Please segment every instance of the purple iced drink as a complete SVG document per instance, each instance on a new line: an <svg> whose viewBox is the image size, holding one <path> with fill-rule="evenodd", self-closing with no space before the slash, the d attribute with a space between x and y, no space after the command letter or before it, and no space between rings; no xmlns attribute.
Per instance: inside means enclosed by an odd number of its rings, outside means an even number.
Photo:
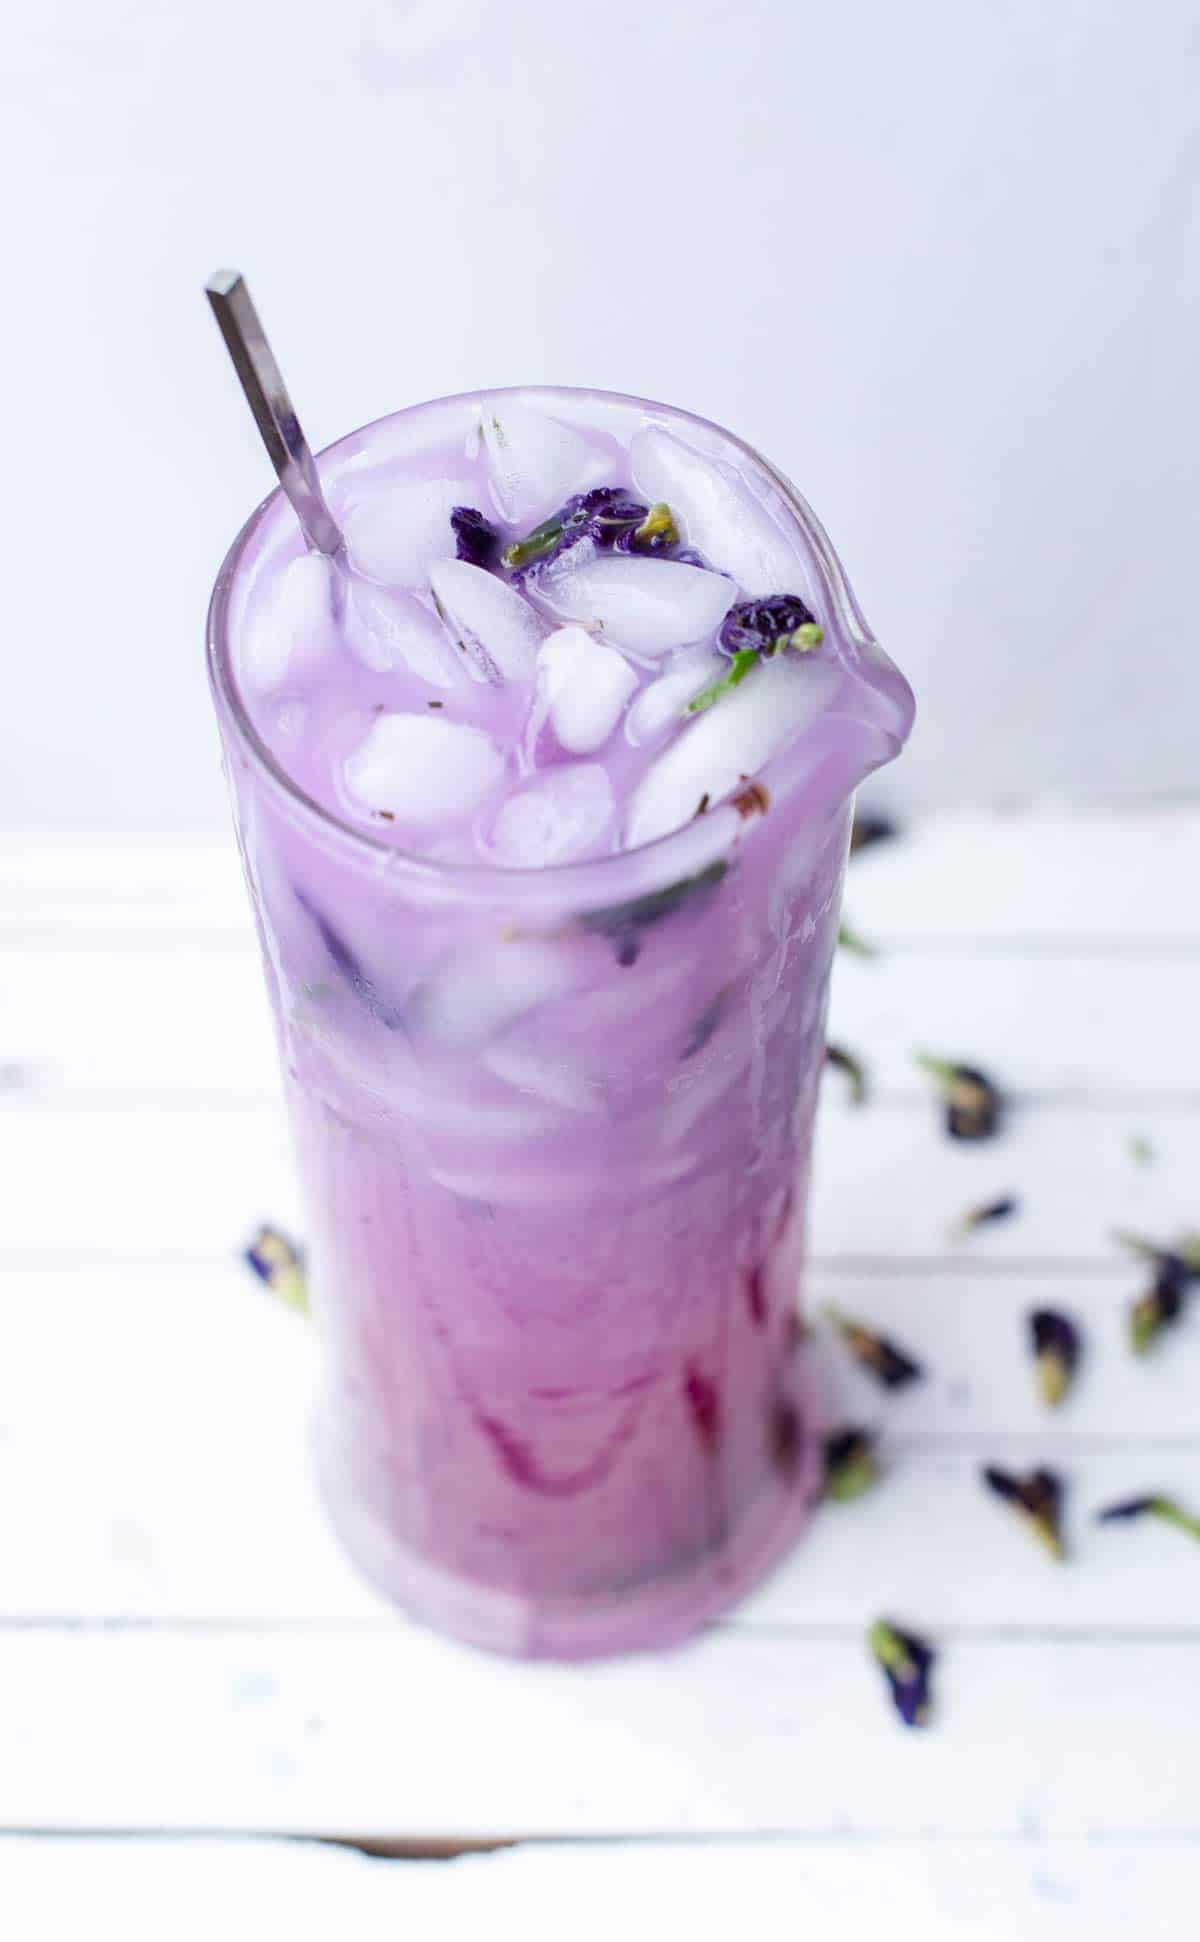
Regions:
<svg viewBox="0 0 1200 1942"><path fill-rule="evenodd" d="M644 401L587 392L528 390L451 399L408 410L351 435L322 456L319 472L348 541L344 559L309 554L279 493L252 515L220 572L210 618L210 664L240 839L274 1007L307 1215L314 1305L325 1349L318 1460L329 1511L354 1558L400 1604L443 1630L510 1652L578 1657L681 1637L737 1600L793 1541L819 1482L798 1301L810 1146L853 789L897 752L911 724L911 694L866 630L826 537L794 490L746 446L710 424Z"/></svg>

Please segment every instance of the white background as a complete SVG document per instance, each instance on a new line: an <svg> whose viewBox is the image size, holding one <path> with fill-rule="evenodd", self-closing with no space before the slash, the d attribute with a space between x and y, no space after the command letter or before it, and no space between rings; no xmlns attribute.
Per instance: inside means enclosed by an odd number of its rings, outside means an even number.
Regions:
<svg viewBox="0 0 1200 1942"><path fill-rule="evenodd" d="M1193 624L1200 35L1190 0L856 0L570 0L185 1L62 0L21 10L4 43L0 130L9 232L0 348L5 372L6 699L0 818L19 823L221 827L224 810L201 664L202 609L220 553L267 478L200 290L206 272L229 261L247 270L314 443L411 399L482 384L544 379L624 388L689 405L746 433L794 476L828 524L874 626L920 690L923 722L894 788L909 801L1038 791L1169 790L1194 783L1200 668Z"/></svg>

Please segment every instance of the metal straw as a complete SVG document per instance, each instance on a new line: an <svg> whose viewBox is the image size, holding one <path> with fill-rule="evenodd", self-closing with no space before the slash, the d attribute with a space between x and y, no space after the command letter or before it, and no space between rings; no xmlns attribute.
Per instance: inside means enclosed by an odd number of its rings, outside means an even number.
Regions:
<svg viewBox="0 0 1200 1942"><path fill-rule="evenodd" d="M343 553L344 537L324 497L313 457L241 272L224 270L216 272L206 283L206 294L279 481L294 510L310 548L332 557Z"/></svg>

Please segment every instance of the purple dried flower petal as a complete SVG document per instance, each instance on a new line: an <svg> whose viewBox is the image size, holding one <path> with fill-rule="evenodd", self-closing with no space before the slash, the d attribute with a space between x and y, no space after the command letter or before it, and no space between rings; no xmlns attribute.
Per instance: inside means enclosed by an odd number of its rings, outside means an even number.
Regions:
<svg viewBox="0 0 1200 1942"><path fill-rule="evenodd" d="M1036 1361L1039 1390L1043 1400L1049 1407L1057 1407L1063 1400L1075 1375L1080 1353L1081 1339L1078 1327L1068 1316L1046 1307L1032 1312L1029 1318L1031 1341Z"/></svg>
<svg viewBox="0 0 1200 1942"><path fill-rule="evenodd" d="M1161 1494L1152 1494L1138 1497L1113 1504L1096 1513L1096 1521L1104 1523L1135 1520L1145 1515L1152 1516L1179 1529L1194 1539L1200 1540L1200 1518L1187 1512L1171 1497Z"/></svg>
<svg viewBox="0 0 1200 1942"><path fill-rule="evenodd" d="M1004 1101L999 1090L985 1073L978 1068L925 1054L916 1054L916 1063L935 1079L944 1105L946 1130L950 1137L965 1141L984 1139L996 1134L1003 1115Z"/></svg>
<svg viewBox="0 0 1200 1942"><path fill-rule="evenodd" d="M917 1727L928 1724L931 1703L930 1678L936 1655L927 1642L883 1619L876 1621L868 1630L868 1644L871 1655L884 1672L895 1709L906 1726Z"/></svg>
<svg viewBox="0 0 1200 1942"><path fill-rule="evenodd" d="M874 1453L874 1437L870 1432L858 1427L846 1427L829 1435L824 1442L825 1495L832 1502L850 1502L865 1494L879 1478Z"/></svg>
<svg viewBox="0 0 1200 1942"><path fill-rule="evenodd" d="M1057 1474L1045 1468L1037 1468L1023 1477L994 1466L984 1466L982 1479L989 1490L1021 1514L1034 1534L1057 1561L1065 1556L1061 1529L1063 1485Z"/></svg>
<svg viewBox="0 0 1200 1942"><path fill-rule="evenodd" d="M497 562L500 534L478 509L467 506L456 506L451 509L450 521L456 542L456 555L459 560L484 569L493 568Z"/></svg>
<svg viewBox="0 0 1200 1942"><path fill-rule="evenodd" d="M767 598L737 603L729 610L719 632L718 647L730 658L747 651L770 656L792 644L804 651L820 644L821 632L813 614L802 599L794 595L782 594ZM810 633L800 634L801 629L815 631L815 639Z"/></svg>
<svg viewBox="0 0 1200 1942"><path fill-rule="evenodd" d="M835 1308L829 1307L824 1311L854 1357L865 1368L886 1388L895 1390L922 1378L922 1366L892 1341L841 1315Z"/></svg>
<svg viewBox="0 0 1200 1942"><path fill-rule="evenodd" d="M303 1251L279 1229L263 1224L243 1252L243 1259L253 1271L286 1305L303 1314L310 1312Z"/></svg>

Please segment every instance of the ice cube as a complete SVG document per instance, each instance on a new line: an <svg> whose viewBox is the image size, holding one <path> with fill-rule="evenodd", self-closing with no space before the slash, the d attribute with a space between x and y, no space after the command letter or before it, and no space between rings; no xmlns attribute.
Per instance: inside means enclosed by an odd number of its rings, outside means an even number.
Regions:
<svg viewBox="0 0 1200 1942"><path fill-rule="evenodd" d="M614 642L635 654L653 659L710 634L719 624L736 598L736 588L727 577L682 563L634 555L612 556L575 548L530 582L532 595L561 618L601 628Z"/></svg>
<svg viewBox="0 0 1200 1942"><path fill-rule="evenodd" d="M430 572L430 586L450 630L464 652L478 664L492 663L501 676L513 680L525 679L533 673L536 655L544 630L532 608L516 589L486 570L456 559L436 562Z"/></svg>
<svg viewBox="0 0 1200 1942"><path fill-rule="evenodd" d="M805 730L829 705L842 683L836 664L809 656L771 660L753 669L742 685L690 720L675 739L645 772L630 803L625 840L629 848L649 842L691 820L705 795L713 806L744 777L752 776L787 743Z"/></svg>
<svg viewBox="0 0 1200 1942"><path fill-rule="evenodd" d="M539 1005L566 992L573 979L573 959L561 944L533 939L510 938L453 957L414 992L405 1013L414 1030L448 1047L465 1047L481 1043Z"/></svg>
<svg viewBox="0 0 1200 1942"><path fill-rule="evenodd" d="M498 860L511 868L538 868L572 861L594 852L615 819L615 801L607 773L600 764L583 762L547 769L536 780L507 799L496 817L491 842Z"/></svg>
<svg viewBox="0 0 1200 1942"><path fill-rule="evenodd" d="M450 510L464 499L463 483L439 478L422 485L409 484L380 490L347 507L343 515L343 528L351 561L362 574L387 586L416 587L425 585L431 561L455 557L456 543L450 524Z"/></svg>
<svg viewBox="0 0 1200 1942"><path fill-rule="evenodd" d="M615 729L623 707L637 686L637 676L620 654L577 625L567 625L549 636L538 649L538 693L559 744L573 753L586 754L599 749Z"/></svg>
<svg viewBox="0 0 1200 1942"><path fill-rule="evenodd" d="M261 695L279 689L292 673L307 672L335 638L333 565L325 555L310 551L294 559L268 581L254 607L246 628L241 673L246 686Z"/></svg>
<svg viewBox="0 0 1200 1942"><path fill-rule="evenodd" d="M645 688L630 708L625 725L627 739L635 746L657 739L670 728L678 726L684 718L688 702L728 671L728 663L716 654L706 651L698 655L690 655L682 665L672 668Z"/></svg>
<svg viewBox="0 0 1200 1942"><path fill-rule="evenodd" d="M596 482L603 465L597 452L579 432L512 396L494 396L482 400L482 430L490 464L494 499L503 518L514 524L532 523L553 513L569 496Z"/></svg>
<svg viewBox="0 0 1200 1942"><path fill-rule="evenodd" d="M358 749L345 760L343 773L348 791L366 808L387 814L406 826L433 829L437 824L462 820L499 784L505 772L505 759L489 735L477 727L440 718L393 713L377 717Z"/></svg>
<svg viewBox="0 0 1200 1942"><path fill-rule="evenodd" d="M787 593L813 594L811 570L799 539L792 537L755 494L747 480L728 462L703 455L661 425L649 425L635 435L629 448L633 479L640 493L651 501L667 501L688 542L717 568L730 573L747 596Z"/></svg>
<svg viewBox="0 0 1200 1942"><path fill-rule="evenodd" d="M527 1097L574 1112L588 1112L598 1109L603 1096L599 1082L576 1061L560 1054L534 1052L502 1042L483 1053L483 1064L505 1083Z"/></svg>
<svg viewBox="0 0 1200 1942"><path fill-rule="evenodd" d="M444 628L415 596L354 577L348 584L346 639L355 655L375 672L392 672L407 669L437 689L448 690L467 678L461 660Z"/></svg>

